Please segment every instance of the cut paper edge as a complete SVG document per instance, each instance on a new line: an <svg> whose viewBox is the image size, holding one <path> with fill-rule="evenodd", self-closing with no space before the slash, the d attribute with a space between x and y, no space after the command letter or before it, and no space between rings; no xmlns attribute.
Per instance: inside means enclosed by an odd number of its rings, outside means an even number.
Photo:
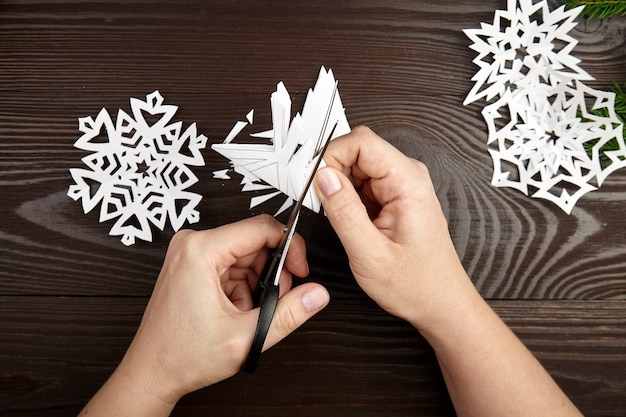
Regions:
<svg viewBox="0 0 626 417"><path fill-rule="evenodd" d="M81 200L83 210L86 214L100 205L99 222L115 221L108 234L121 237L123 245L133 245L137 239L152 242L152 225L162 231L168 221L176 232L185 223L196 223L199 219L199 212L195 209L202 197L185 190L198 180L189 167L204 165L201 149L206 147L207 137L198 133L194 122L183 130L183 122L171 120L178 110L177 106L166 104L157 89L146 96L145 100L130 98L131 112L118 109L115 123L106 109L101 109L95 119L89 116L78 119L79 130L82 134L74 143L75 148L91 152L81 160L88 169L71 168L70 173L75 183L68 187L67 195L74 200ZM152 115L150 122L146 120L144 114ZM100 140L106 133L107 141Z"/></svg>
<svg viewBox="0 0 626 417"><path fill-rule="evenodd" d="M491 182L493 186L514 188L532 197L549 200L569 214L578 200L586 193L597 189L611 172L626 166L626 146L623 135L623 126L613 110L615 94L589 88L582 82L594 79L579 66L580 60L570 54L578 41L568 34L576 25L575 19L583 7L567 10L563 6L551 11L547 1L508 0L506 10L496 10L493 24L481 23L480 29L467 29L463 31L473 43L469 48L479 53L473 62L480 68L471 79L475 82L462 104L467 105L481 99L488 101L481 113L488 127L488 149L493 161L494 169ZM601 146L609 141L618 141L618 151L600 151ZM598 116L590 110L606 109L609 117ZM538 13L542 16L541 21L532 20ZM584 146L592 144L590 156ZM559 184L570 184L561 189ZM557 40L560 50L554 46ZM593 102L591 109L586 105Z"/></svg>

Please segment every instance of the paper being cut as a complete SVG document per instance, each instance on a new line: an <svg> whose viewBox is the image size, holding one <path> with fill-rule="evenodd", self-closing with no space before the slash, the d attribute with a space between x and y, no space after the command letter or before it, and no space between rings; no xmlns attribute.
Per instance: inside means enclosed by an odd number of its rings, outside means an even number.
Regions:
<svg viewBox="0 0 626 417"><path fill-rule="evenodd" d="M75 143L75 147L92 153L81 159L88 169L74 168L69 171L75 183L69 187L68 196L75 200L81 200L84 213L89 212L100 204L100 222L116 219L110 231L112 236L122 236L121 241L126 245L134 244L136 237L148 241L152 240L151 224L163 230L168 219L174 230L178 230L185 222L194 223L199 220L199 212L195 209L202 197L186 190L198 180L188 166L203 166L204 160L200 150L206 147L207 136L197 134L195 122L183 130L183 123L171 121L177 110L176 106L164 104L160 92L156 91L146 96L146 101L130 98L132 116L120 109L114 122L104 107L95 118L89 117L79 118L79 130L83 133Z"/></svg>
<svg viewBox="0 0 626 417"><path fill-rule="evenodd" d="M291 120L291 101L288 91L282 82L278 83L276 91L271 95L272 129L268 131L250 134L251 137L262 141L258 143L235 143L235 138L249 125L253 125L253 112L248 113L245 121L238 121L222 143L213 145L212 149L229 159L233 170L242 176L242 191L261 191L265 194L252 197L250 204L252 208L280 195L287 198L274 215L278 215L288 208L298 199L317 160L319 152L327 141L349 132L350 130L332 71L322 67L315 85L308 93L301 113L297 113ZM305 206L314 211L319 212L322 206L312 186L304 202ZM214 171L214 178L226 178L227 170Z"/></svg>
<svg viewBox="0 0 626 417"><path fill-rule="evenodd" d="M481 112L488 126L489 151L494 163L492 184L499 187L511 187L533 197L550 200L569 214L579 198L600 186L610 173L626 165L626 147L621 123L614 110L615 94L589 88L582 82L594 79L577 65L581 61L569 54L578 42L567 33L576 25L574 21L583 7L567 10L563 6L551 12L546 1L520 0L508 0L507 10L496 10L493 24L482 23L480 29L465 30L466 35L473 41L471 48L479 54L473 61L480 69L472 78L475 83L465 100L464 105L485 98L489 103ZM601 148L609 141L617 141L618 151L603 152ZM597 116L595 110L605 110L608 117ZM585 149L585 144L592 147L591 156Z"/></svg>

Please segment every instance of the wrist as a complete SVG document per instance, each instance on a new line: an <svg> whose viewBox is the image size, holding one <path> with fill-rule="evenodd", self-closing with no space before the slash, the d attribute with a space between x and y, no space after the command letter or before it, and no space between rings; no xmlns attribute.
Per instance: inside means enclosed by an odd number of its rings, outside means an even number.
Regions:
<svg viewBox="0 0 626 417"><path fill-rule="evenodd" d="M182 396L175 388L170 386L172 381L165 376L162 368L162 364L157 361L153 360L148 352L136 352L132 343L129 349L111 378L117 379L127 392L135 398L137 402L143 403L146 409L157 410L169 410L168 415Z"/></svg>
<svg viewBox="0 0 626 417"><path fill-rule="evenodd" d="M486 304L461 266L458 271L441 279L446 283L441 286L440 294L431 303L430 308L418 307L418 312L408 319L409 323L415 327L435 349L440 344L448 342L455 338L456 332L473 325L472 320L476 317L482 315L482 310Z"/></svg>
<svg viewBox="0 0 626 417"><path fill-rule="evenodd" d="M123 360L107 381L82 410L79 416L93 416L130 415L140 417L165 417L170 415L175 404L163 399L147 388L141 371L138 375L128 361Z"/></svg>
<svg viewBox="0 0 626 417"><path fill-rule="evenodd" d="M426 339L436 352L446 351L450 349L456 349L467 341L468 334L472 334L480 330L482 326L481 321L491 312L490 308L473 286L467 289L463 296L454 298L454 302L446 305L444 312L436 319L432 319L427 325L417 328L425 339Z"/></svg>

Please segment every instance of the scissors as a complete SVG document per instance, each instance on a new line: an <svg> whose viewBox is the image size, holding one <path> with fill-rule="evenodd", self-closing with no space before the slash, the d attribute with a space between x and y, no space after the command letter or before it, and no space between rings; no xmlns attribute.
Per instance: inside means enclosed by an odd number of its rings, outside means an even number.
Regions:
<svg viewBox="0 0 626 417"><path fill-rule="evenodd" d="M277 306L279 295L279 278L284 265L289 246L294 235L304 201L322 159L324 153L331 140L328 140L318 155L318 159L303 189L300 197L296 203L292 211L285 227L283 235L279 244L266 264L260 276L259 285L261 292L258 304L260 307L260 312L254 337L253 343L243 368L244 371L252 373L256 370L261 354L262 348L268 332Z"/></svg>
<svg viewBox="0 0 626 417"><path fill-rule="evenodd" d="M279 296L279 278L284 265L289 246L294 235L304 201L330 141L337 125L335 122L323 147L318 153L318 158L302 191L300 196L293 209L286 224L283 235L279 244L266 264L260 276L259 284L260 296L257 304L261 308L252 345L243 368L245 372L254 373L260 358L263 346L275 312ZM330 103L318 141L318 146L325 136L337 90L337 82L335 85Z"/></svg>

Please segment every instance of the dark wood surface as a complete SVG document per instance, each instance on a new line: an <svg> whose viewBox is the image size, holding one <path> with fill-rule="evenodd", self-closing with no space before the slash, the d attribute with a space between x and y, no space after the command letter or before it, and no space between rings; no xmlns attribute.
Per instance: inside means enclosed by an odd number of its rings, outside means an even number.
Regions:
<svg viewBox="0 0 626 417"><path fill-rule="evenodd" d="M351 125L367 124L407 154L428 163L460 256L480 292L537 356L587 416L626 416L626 214L626 169L612 173L600 190L586 195L569 216L551 204L489 185L493 165L486 149L486 130L478 104L462 107L475 68L463 29L492 21L494 10L507 7L504 1L459 2L439 1L141 1L113 1L0 1L0 416L74 415L105 380L121 358L137 326L160 267L172 231L156 232L154 241L126 247L108 233L111 223L99 224L95 213L83 214L80 204L65 196L71 181L68 169L79 166L84 153L72 146L79 135L77 118L95 114L104 106L111 112L129 108L129 97L141 98L158 88L166 102L179 106L177 120L195 122L211 143L221 142L235 121L254 108L258 130L269 127L269 96L278 81L284 80L298 110L321 65L333 68ZM173 415L254 416L454 416L432 351L415 330L377 308L354 284L338 241L324 217L306 213L299 229L308 241L311 278L327 285L334 300L326 310L266 355L256 375L241 375L183 398ZM602 89L614 81L626 82L626 17L602 21L582 21L572 33L579 41L574 54L582 60L582 67L597 79L589 85ZM209 228L271 209L249 210L237 181L213 180L211 172L228 164L208 147L204 153L206 166L193 170L201 180L192 190L202 194L201 221L193 228Z"/></svg>

